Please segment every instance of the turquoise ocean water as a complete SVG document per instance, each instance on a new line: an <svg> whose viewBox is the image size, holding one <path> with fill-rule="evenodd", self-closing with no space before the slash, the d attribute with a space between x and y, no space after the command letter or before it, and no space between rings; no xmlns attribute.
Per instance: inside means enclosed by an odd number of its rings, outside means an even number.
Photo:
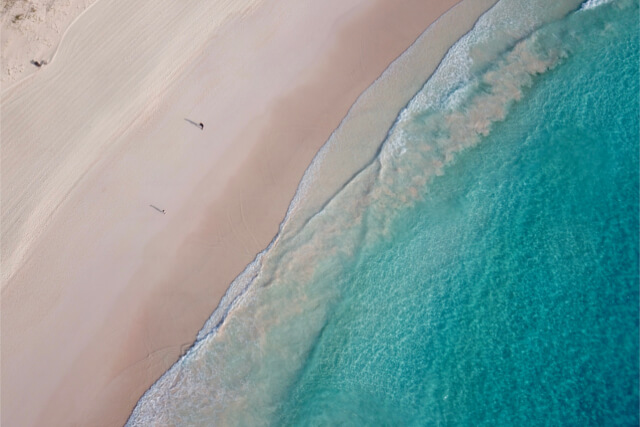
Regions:
<svg viewBox="0 0 640 427"><path fill-rule="evenodd" d="M639 425L639 114L639 14L637 1L567 3L502 1L484 16L470 34L453 47L434 76L400 114L375 159L299 230L279 237L245 273L245 279L201 333L196 346L145 394L128 424L132 425Z"/></svg>

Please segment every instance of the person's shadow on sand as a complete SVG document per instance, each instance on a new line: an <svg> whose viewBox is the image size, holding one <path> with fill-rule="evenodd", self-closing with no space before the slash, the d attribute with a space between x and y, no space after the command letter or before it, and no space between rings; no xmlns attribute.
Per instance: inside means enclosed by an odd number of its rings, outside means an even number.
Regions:
<svg viewBox="0 0 640 427"><path fill-rule="evenodd" d="M203 123L197 123L189 119L185 118L184 120L203 130L204 126Z"/></svg>

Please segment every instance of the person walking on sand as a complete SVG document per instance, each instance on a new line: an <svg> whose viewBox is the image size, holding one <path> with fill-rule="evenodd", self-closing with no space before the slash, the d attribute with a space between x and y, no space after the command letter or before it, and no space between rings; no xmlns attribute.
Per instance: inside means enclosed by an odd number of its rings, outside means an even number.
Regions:
<svg viewBox="0 0 640 427"><path fill-rule="evenodd" d="M202 131L204 127L204 124L201 122L200 121L199 125L201 129Z"/></svg>

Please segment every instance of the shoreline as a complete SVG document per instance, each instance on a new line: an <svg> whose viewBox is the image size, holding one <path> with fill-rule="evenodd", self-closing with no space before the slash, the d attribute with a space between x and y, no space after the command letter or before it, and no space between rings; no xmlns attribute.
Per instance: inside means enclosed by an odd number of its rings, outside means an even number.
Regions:
<svg viewBox="0 0 640 427"><path fill-rule="evenodd" d="M141 394L191 345L196 335L234 278L274 237L308 165L362 92L431 24L419 11L436 19L457 1L436 6L409 0L402 5L379 2L372 6L355 0L347 6L336 2L305 17L282 22L278 17L296 11L303 15L305 7L289 2L268 6L263 4L236 22L239 26L215 37L147 114L111 151L83 176L30 249L31 255L3 291L3 421L22 425L47 424L118 425L126 420ZM238 58L236 53L255 49L254 67ZM397 33L388 40L380 39L384 24ZM187 118L207 124L203 132L184 122ZM148 208L151 203L166 209L164 217ZM313 40L311 25L319 26L322 34ZM216 69L221 57L227 59L224 71ZM257 70L263 80L250 80ZM276 64L284 60L290 61L288 68ZM244 26L263 30L242 31ZM30 415L19 411L30 406ZM366 53L361 43L370 43Z"/></svg>
<svg viewBox="0 0 640 427"><path fill-rule="evenodd" d="M258 258L267 252L284 235L293 234L338 193L356 174L369 165L395 122L399 113L422 87L439 66L449 48L470 30L480 16L498 2L498 0L485 0L472 3L464 0L455 4L426 29L416 41L387 67L384 71L356 100L338 126L317 152L304 172L277 233L266 248L257 254L256 258L235 278L220 304L198 335L198 341L219 327L231 308L232 300L224 307L225 298L234 300L246 291L259 268ZM444 29L456 22L460 35ZM432 45L432 37L439 38L440 45ZM237 281L240 288L236 293L231 290ZM381 100L385 102L385 107L380 107Z"/></svg>

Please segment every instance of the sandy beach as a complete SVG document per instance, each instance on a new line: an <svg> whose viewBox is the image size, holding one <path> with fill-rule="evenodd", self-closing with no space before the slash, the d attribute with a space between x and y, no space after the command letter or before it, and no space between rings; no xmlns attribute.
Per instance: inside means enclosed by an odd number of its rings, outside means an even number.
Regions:
<svg viewBox="0 0 640 427"><path fill-rule="evenodd" d="M131 2L98 0L75 6L49 44L57 47L56 34L64 38L55 52L43 51L51 60L46 66L26 72L17 64L13 80L3 80L1 107L2 333L2 426L122 426L142 393L186 351L232 281L274 237L310 161L340 123L356 99L435 20L458 2L454 0L303 1L281 0L277 2L243 1ZM487 0L470 15L468 26L492 3ZM440 57L458 36L435 49ZM12 20L3 15L3 32ZM21 58L26 70L31 58Z"/></svg>

